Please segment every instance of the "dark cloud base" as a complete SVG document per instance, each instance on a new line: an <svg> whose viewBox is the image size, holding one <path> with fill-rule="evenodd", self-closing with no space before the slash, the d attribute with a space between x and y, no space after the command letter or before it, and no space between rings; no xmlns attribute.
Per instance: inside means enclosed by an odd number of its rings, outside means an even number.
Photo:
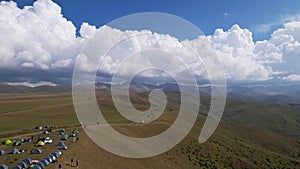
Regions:
<svg viewBox="0 0 300 169"><path fill-rule="evenodd" d="M17 69L19 70L11 69L6 69L0 68L0 81L3 82L24 82L37 83L42 81L51 82L55 84L71 84L72 82L72 78L73 70L62 70L50 71L31 69Z"/></svg>

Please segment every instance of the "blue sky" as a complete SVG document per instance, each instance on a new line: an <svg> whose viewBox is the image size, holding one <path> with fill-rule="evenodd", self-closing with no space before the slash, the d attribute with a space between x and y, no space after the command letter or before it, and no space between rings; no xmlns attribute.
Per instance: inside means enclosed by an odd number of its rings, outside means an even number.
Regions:
<svg viewBox="0 0 300 169"><path fill-rule="evenodd" d="M159 12L172 14L187 20L195 25L205 33L204 38L210 42L222 63L228 82L239 83L278 83L298 83L300 79L300 26L300 1L292 0L263 1L253 0L249 1L231 0L182 1L176 0L130 0L126 1L118 0L93 1L89 0L82 1L65 0L17 0L13 1L0 1L0 82L8 82L51 83L60 84L70 83L77 57L85 43L93 36L97 29L114 20L127 15L144 12ZM163 31L152 37L145 38L161 47L166 43L170 51L179 46L176 42L187 43L195 48L200 47L203 41L197 37L189 38L187 42L182 42L182 37L167 37ZM135 31L130 32L118 31L109 28L105 28L108 40L100 43L110 43L110 39L126 38L126 36L136 35L142 32L134 27ZM115 58L108 58L102 73L108 74L115 69ZM126 46L126 49L138 50L139 46L148 45L144 43L145 39L138 39L133 46ZM189 65L202 75L200 64L195 62ZM167 34L173 35L171 31L178 31L175 26L173 30L168 30ZM94 65L85 65L87 70ZM181 53L183 58L188 60L186 55Z"/></svg>
<svg viewBox="0 0 300 169"><path fill-rule="evenodd" d="M230 28L233 24L237 24L252 31L255 40L260 40L269 38L270 34L277 28L281 26L279 21L285 18L284 17L300 13L300 1L294 0L248 0L244 1L238 0L209 0L199 1L195 0L191 1L171 0L130 0L126 1L120 0L87 0L83 1L63 0L53 0L62 7L62 12L65 17L73 22L73 23L78 29L83 22L87 22L98 27L120 17L131 14L141 12L162 12L172 14L186 19L196 25L206 34L212 34L216 28L221 28L226 29ZM275 23L268 32L258 32L257 27L264 24L268 24L271 23ZM19 7L23 7L25 5L32 5L33 0L16 0Z"/></svg>

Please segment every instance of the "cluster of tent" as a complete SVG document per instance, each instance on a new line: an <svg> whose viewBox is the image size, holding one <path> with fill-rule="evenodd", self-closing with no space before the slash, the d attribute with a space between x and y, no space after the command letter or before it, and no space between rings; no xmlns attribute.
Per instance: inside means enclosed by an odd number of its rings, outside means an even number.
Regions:
<svg viewBox="0 0 300 169"><path fill-rule="evenodd" d="M7 154L17 154L24 153L26 151L28 150L21 149L23 150L16 149L18 148L14 148ZM0 150L0 156L2 156L6 153L5 152L4 150Z"/></svg>
<svg viewBox="0 0 300 169"><path fill-rule="evenodd" d="M46 138L42 137L44 138L39 138L38 142L34 145L37 146L44 146L46 144L50 144L54 141L49 137Z"/></svg>
<svg viewBox="0 0 300 169"><path fill-rule="evenodd" d="M13 169L21 169L30 167L31 163L32 165L32 160L28 158L26 158L24 159L15 166L11 168ZM6 165L2 164L1 166L0 164L0 169L8 169L8 167Z"/></svg>
<svg viewBox="0 0 300 169"><path fill-rule="evenodd" d="M57 126L51 125L49 126L36 126L35 129L38 130L43 130L41 129L45 128L48 129L46 128L52 129L57 128Z"/></svg>
<svg viewBox="0 0 300 169"><path fill-rule="evenodd" d="M13 169L18 169L29 168L30 166L30 169L42 169L51 164L58 161L56 160L62 156L62 152L59 150L55 150L54 152L46 156L46 157L39 161L34 164L33 165L33 161L31 159L27 158L24 159L15 166L11 168ZM8 169L8 167L7 166L2 164L1 166L0 164L0 169Z"/></svg>
<svg viewBox="0 0 300 169"><path fill-rule="evenodd" d="M57 162L57 158L60 158L62 154L63 153L59 150L55 150L55 151L47 156L43 159L41 160L33 166L32 165L31 169L42 169L49 165L51 164L49 163L52 163Z"/></svg>
<svg viewBox="0 0 300 169"><path fill-rule="evenodd" d="M46 167L44 166L48 166L51 163L57 162L57 158L60 158L62 154L63 153L59 150L54 151L52 154L50 154L40 161L33 166L32 169L42 169Z"/></svg>
<svg viewBox="0 0 300 169"><path fill-rule="evenodd" d="M65 132L65 131L66 130L62 129L58 131L58 134L62 135L61 141L62 140L66 140L70 137L76 137L79 132L78 130L73 130L71 134L70 135L66 135Z"/></svg>
<svg viewBox="0 0 300 169"><path fill-rule="evenodd" d="M52 128L50 128L48 129L43 132L43 134L48 135L51 133L52 133Z"/></svg>
<svg viewBox="0 0 300 169"><path fill-rule="evenodd" d="M36 169L42 169L49 165L51 163L57 162L57 158L61 157L62 153L61 150L68 150L68 148L66 144L62 141L60 141L55 145L60 147L52 153L47 156L43 159L39 161L32 161L31 159L27 158L26 158L20 162L15 166L11 169L21 169L25 168ZM8 139L2 142L2 144L6 145L10 145L19 146L23 143L28 142L32 142L32 140L28 138L23 138L25 139L21 139L13 141ZM61 140L67 140L71 137L76 137L79 132L78 130L73 130L71 134L70 135L66 135L64 129L58 130L58 134L62 135ZM44 138L39 138L35 146L43 146L46 144L50 144L54 141L49 137L45 138L43 137ZM11 154L18 154L23 153L28 150L19 150L18 148L14 148L8 153ZM42 154L42 150L38 148L34 149L29 153L34 154ZM7 165L2 164L2 166L0 163L0 169L8 169ZM2 156L6 153L4 150L0 150L0 156ZM47 130L43 133L46 134L52 132L52 130Z"/></svg>
<svg viewBox="0 0 300 169"><path fill-rule="evenodd" d="M33 141L29 138L22 138L24 139L15 140L13 141L8 139L2 142L3 145L11 145L11 144L15 146L19 146L23 144L24 143L28 142L32 142Z"/></svg>

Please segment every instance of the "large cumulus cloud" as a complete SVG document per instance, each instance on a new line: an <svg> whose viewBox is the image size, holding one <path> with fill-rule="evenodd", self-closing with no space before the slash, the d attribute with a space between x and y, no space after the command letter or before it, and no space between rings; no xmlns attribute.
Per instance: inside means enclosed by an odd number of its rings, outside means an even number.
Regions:
<svg viewBox="0 0 300 169"><path fill-rule="evenodd" d="M98 47L102 45L111 45L115 42L129 36L137 36L129 40L127 44L112 53L104 59L98 70L104 74L112 74L127 52L135 52L139 51L146 46L160 49L169 50L175 53L182 58L195 73L199 77L207 77L206 72L203 66L192 58L189 52L185 50L183 46L187 45L196 50L206 41L211 43L224 67L226 76L229 80L236 81L263 81L273 79L285 81L300 81L300 56L300 22L294 21L287 22L279 29L273 32L270 39L259 41L253 41L252 34L250 30L242 28L238 25L234 25L228 30L217 29L212 35L202 36L192 40L181 41L169 35L157 34L148 30L138 31L132 30L122 31L105 26L98 28L88 23L83 23L79 31L81 36L76 37L76 27L61 14L61 8L56 4L50 0L38 0L31 6L27 6L21 9L17 7L16 2L0 2L0 73L1 77L0 81L18 82L27 81L32 82L47 81L53 83L66 83L70 82L74 65L78 54L85 43L89 39L100 29L105 33L106 38ZM90 71L97 68L97 61L82 57L79 61L83 70ZM165 75L156 72L152 72L143 75L156 77ZM128 67L128 71L139 67L143 65L131 63ZM171 65L178 64L175 60L163 60ZM184 69L176 68L173 70L180 74ZM147 36L138 36L143 33ZM151 62L143 62L149 65Z"/></svg>
<svg viewBox="0 0 300 169"><path fill-rule="evenodd" d="M0 5L0 57L0 67L2 71L16 71L21 70L31 72L31 70L41 70L41 73L45 71L48 72L54 72L51 74L56 74L55 71L61 69L72 70L74 58L79 51L82 44L82 39L76 37L76 29L72 22L63 17L61 13L61 8L53 2L49 0L39 0L34 3L33 6L27 6L22 9L18 8L14 1L6 2L2 1Z"/></svg>

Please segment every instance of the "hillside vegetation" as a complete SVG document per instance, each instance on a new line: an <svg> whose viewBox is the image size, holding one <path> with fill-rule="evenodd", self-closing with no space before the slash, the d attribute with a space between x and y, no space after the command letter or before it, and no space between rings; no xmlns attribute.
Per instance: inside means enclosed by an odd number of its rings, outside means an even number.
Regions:
<svg viewBox="0 0 300 169"><path fill-rule="evenodd" d="M99 147L85 134L81 128L75 114L70 93L55 93L41 94L36 93L32 94L1 94L0 99L0 142L6 138L16 139L22 137L27 133L36 137L44 136L32 128L36 126L53 125L58 126L57 130L64 127L69 133L74 129L80 130L78 143L74 143L70 140L66 141L69 150L64 151L64 156L58 161L63 163L64 168L70 168L70 158L80 158L80 168L91 169L95 168L116 169L122 168L122 169L191 168L299 168L300 164L300 146L299 142L300 122L300 106L296 104L285 104L265 103L247 102L230 99L228 99L223 119L213 136L205 144L199 144L197 140L205 119L209 102L209 97L201 97L201 105L199 115L197 121L189 135L181 142L169 151L165 153L154 157L143 159L130 159L117 156L106 151ZM101 110L107 119L115 129L124 134L136 137L147 137L155 135L162 132L168 128L176 118L179 106L180 96L176 93L167 93L169 101L165 113L158 119L152 123L148 124L141 124L137 125L123 118L116 110L113 105L112 100L107 90L102 90L97 92L97 99ZM0 156L0 164L4 163L10 166L15 165L26 156L35 159L39 159L51 152L56 148L53 144L43 148L43 155L31 155L27 152L19 155L8 155ZM136 108L142 110L149 108L148 93L145 92L141 93L132 93L131 100ZM54 131L50 136L55 142L59 141L60 136ZM18 148L31 149L34 143L27 143ZM0 148L8 151L15 147L1 145ZM52 168L58 167L53 164Z"/></svg>

